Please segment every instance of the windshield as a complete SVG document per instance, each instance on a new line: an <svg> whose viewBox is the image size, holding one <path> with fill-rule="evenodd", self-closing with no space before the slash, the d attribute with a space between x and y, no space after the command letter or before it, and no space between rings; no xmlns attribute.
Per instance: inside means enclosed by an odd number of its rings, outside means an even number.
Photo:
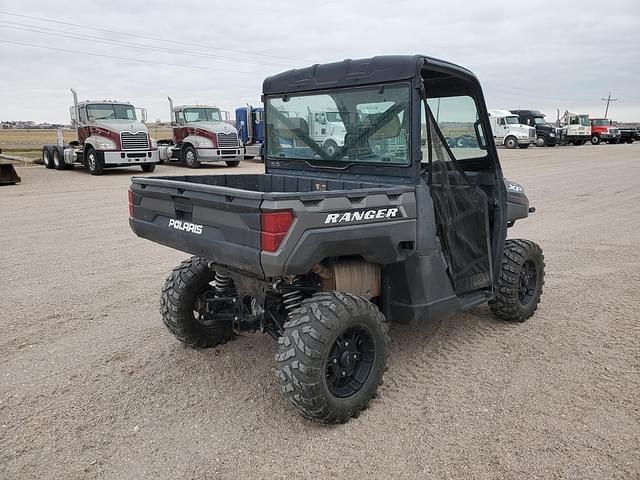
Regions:
<svg viewBox="0 0 640 480"><path fill-rule="evenodd" d="M609 124L609 120L605 119L596 119L592 121L594 126L608 126Z"/></svg>
<svg viewBox="0 0 640 480"><path fill-rule="evenodd" d="M136 117L134 107L130 105L116 104L90 104L86 107L88 119L92 117L96 120L136 120Z"/></svg>
<svg viewBox="0 0 640 480"><path fill-rule="evenodd" d="M544 122L544 117L534 117L534 121L535 125L544 125L545 121Z"/></svg>
<svg viewBox="0 0 640 480"><path fill-rule="evenodd" d="M408 151L409 137L408 119L410 104L410 91L407 84L342 89L306 95L267 98L267 156L273 158L302 159L322 162L359 163L384 163L405 165L409 163ZM314 114L322 110L326 111L326 118L330 125L315 121Z"/></svg>
<svg viewBox="0 0 640 480"><path fill-rule="evenodd" d="M579 115L580 123L580 125L585 126L590 126L590 122L589 117L588 115Z"/></svg>
<svg viewBox="0 0 640 480"><path fill-rule="evenodd" d="M506 116L505 119L507 124L519 124L519 120L518 116Z"/></svg>
<svg viewBox="0 0 640 480"><path fill-rule="evenodd" d="M188 109L184 109L183 113L186 122L193 122L216 121L221 121L222 119L221 114L219 109L215 108L190 108Z"/></svg>

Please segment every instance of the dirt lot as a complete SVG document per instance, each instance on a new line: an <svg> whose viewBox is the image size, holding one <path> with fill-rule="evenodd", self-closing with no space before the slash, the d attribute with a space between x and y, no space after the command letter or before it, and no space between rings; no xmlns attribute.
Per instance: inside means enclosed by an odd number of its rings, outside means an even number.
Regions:
<svg viewBox="0 0 640 480"><path fill-rule="evenodd" d="M512 478L621 479L640 478L640 239L640 144L500 151L506 176L524 184L537 213L511 230L511 237L529 237L544 246L547 268L546 286L539 312L525 325L510 325L496 320L485 307L452 317L437 326L417 328L393 327L391 360L380 395L360 417L342 426L324 427L304 420L280 398L271 370L274 342L264 335L247 335L216 350L196 351L183 348L161 325L158 308L159 290L167 274L185 255L134 237L128 226L126 190L132 171L122 170L94 178L81 170L58 172L36 167L18 169L24 183L0 189L0 331L0 479L118 478L126 479L221 478ZM156 174L185 174L181 167L162 166ZM233 172L260 171L261 164L249 163ZM217 174L228 169L213 167L206 171Z"/></svg>

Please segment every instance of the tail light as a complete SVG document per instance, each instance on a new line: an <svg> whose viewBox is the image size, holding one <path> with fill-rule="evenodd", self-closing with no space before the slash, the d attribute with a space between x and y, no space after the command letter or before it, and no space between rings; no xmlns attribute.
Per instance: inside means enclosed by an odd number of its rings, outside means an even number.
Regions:
<svg viewBox="0 0 640 480"><path fill-rule="evenodd" d="M262 212L261 217L261 248L263 251L274 252L278 249L282 241L288 232L293 222L294 217L292 211L276 211L272 212Z"/></svg>
<svg viewBox="0 0 640 480"><path fill-rule="evenodd" d="M129 189L128 192L128 209L129 217L132 218L134 209L133 208L133 193L131 189Z"/></svg>

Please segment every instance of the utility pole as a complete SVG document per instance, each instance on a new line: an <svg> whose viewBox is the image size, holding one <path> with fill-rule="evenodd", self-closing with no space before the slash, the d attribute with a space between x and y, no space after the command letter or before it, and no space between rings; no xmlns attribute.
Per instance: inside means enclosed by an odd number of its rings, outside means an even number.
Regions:
<svg viewBox="0 0 640 480"><path fill-rule="evenodd" d="M611 92L609 92L609 94L607 98L602 98L602 101L606 101L607 102L606 107L604 118L607 119L608 111L610 103L618 100L617 98L611 98Z"/></svg>

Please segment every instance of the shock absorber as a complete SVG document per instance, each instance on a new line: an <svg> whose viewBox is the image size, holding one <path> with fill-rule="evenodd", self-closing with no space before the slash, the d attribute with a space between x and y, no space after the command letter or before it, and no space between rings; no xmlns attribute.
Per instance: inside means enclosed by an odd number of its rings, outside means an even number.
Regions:
<svg viewBox="0 0 640 480"><path fill-rule="evenodd" d="M287 317L291 318L292 311L299 307L301 302L303 299L303 293L299 290L293 290L288 292L287 292L282 295L284 308L287 312Z"/></svg>
<svg viewBox="0 0 640 480"><path fill-rule="evenodd" d="M233 282L231 278L216 271L215 275L214 284L215 294L218 298L222 297L226 297L235 296L235 288Z"/></svg>

